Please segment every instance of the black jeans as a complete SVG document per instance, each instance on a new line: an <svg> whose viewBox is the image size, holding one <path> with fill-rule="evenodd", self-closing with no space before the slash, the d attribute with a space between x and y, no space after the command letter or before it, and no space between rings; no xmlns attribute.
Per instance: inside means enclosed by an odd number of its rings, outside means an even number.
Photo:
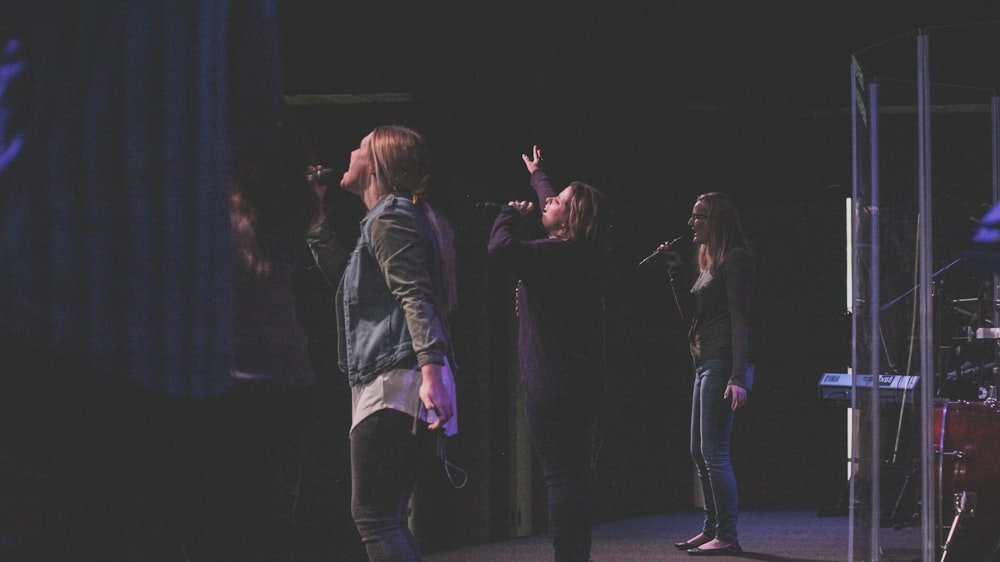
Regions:
<svg viewBox="0 0 1000 562"><path fill-rule="evenodd" d="M591 509L589 484L588 480L593 450L593 434L597 408L591 400L563 398L534 402L529 395L526 406L528 428L535 451L540 463L547 492L549 525L552 533L556 562L588 562L591 546Z"/></svg>
<svg viewBox="0 0 1000 562"><path fill-rule="evenodd" d="M433 434L427 430L425 422L418 423L417 435L413 435L414 417L392 409L383 409L369 416L359 423L351 433L352 499L352 515L371 562L408 562L420 560L419 548L407 524L407 507L421 468L433 451Z"/></svg>

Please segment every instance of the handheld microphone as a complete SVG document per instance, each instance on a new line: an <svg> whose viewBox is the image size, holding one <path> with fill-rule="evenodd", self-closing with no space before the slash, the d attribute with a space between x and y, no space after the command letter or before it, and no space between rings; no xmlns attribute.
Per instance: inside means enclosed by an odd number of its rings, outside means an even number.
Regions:
<svg viewBox="0 0 1000 562"><path fill-rule="evenodd" d="M499 209L505 206L507 203L501 203L494 201L480 201L475 203L475 207L478 209Z"/></svg>
<svg viewBox="0 0 1000 562"><path fill-rule="evenodd" d="M337 180L336 174L334 174L333 170L329 168L322 168L316 176L316 183L327 186L333 185Z"/></svg>
<svg viewBox="0 0 1000 562"><path fill-rule="evenodd" d="M661 251L657 250L639 262L638 266L643 266L649 263L659 256L661 255ZM668 250L675 244L685 238L685 236L680 236L668 242L664 251Z"/></svg>
<svg viewBox="0 0 1000 562"><path fill-rule="evenodd" d="M318 184L324 186L329 186L335 183L337 178L333 169L321 168L313 176L313 181Z"/></svg>

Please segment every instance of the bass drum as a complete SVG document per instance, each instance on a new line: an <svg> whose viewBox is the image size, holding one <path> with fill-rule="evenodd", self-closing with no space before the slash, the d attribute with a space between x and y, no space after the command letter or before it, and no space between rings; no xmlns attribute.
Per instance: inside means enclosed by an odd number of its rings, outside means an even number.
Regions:
<svg viewBox="0 0 1000 562"><path fill-rule="evenodd" d="M940 401L935 405L934 428L935 475L942 534L945 538L952 532L954 546L979 552L995 548L1000 542L1000 410L994 405L984 403L960 401ZM963 511L957 528L952 529L956 513L955 496L965 491L968 496L975 495L974 503L965 504L974 508L974 512Z"/></svg>

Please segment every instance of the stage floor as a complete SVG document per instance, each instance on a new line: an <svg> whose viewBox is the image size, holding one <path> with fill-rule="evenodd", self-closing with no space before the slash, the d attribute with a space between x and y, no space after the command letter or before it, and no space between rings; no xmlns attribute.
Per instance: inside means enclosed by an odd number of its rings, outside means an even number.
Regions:
<svg viewBox="0 0 1000 562"><path fill-rule="evenodd" d="M842 562L848 559L848 518L844 516L821 517L814 511L768 511L746 511L739 516L740 540L744 553L739 558L753 560L794 562ZM696 559L675 549L672 544L696 534L700 524L700 513L695 511L676 512L600 524L594 526L592 556L593 562L637 562L652 561L663 562ZM466 562L475 561L504 562L509 561L530 562L552 560L551 539L547 534L424 555L425 562ZM883 562L915 562L921 560L919 527L898 529L884 528L880 535ZM735 559L715 556L709 559Z"/></svg>

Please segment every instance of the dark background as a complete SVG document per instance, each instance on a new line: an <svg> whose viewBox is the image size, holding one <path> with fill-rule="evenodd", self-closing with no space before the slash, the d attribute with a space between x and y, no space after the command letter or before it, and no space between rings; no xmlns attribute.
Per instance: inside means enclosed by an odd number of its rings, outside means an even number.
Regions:
<svg viewBox="0 0 1000 562"><path fill-rule="evenodd" d="M476 2L472 1L340 2L302 0L281 3L285 95L408 93L404 102L314 103L292 107L308 131L319 161L339 173L346 168L349 152L375 124L401 123L417 128L429 138L437 160L435 201L451 219L458 233L460 307L452 319L459 359L460 434L449 441L449 459L469 471L470 482L462 491L449 488L437 466L423 483L415 519L425 551L507 538L512 489L509 397L516 380L511 324L511 280L491 267L484 251L494 212L476 207L476 202L530 197L529 179L519 156L536 144L543 148L550 176L556 185L579 179L603 189L614 204L613 290L608 294L610 385L599 422L604 441L595 477L596 519L604 521L692 507L691 462L687 452L690 374L683 322L677 316L663 268L635 266L661 242L689 232L686 222L695 195L712 190L729 191L737 200L758 259L758 285L752 312L751 360L757 364L757 386L736 424L733 454L744 508L830 507L839 504L846 484L846 410L820 402L816 385L823 372L847 372L851 348L850 317L846 314L845 199L851 192L850 62L852 53L921 27L999 20L996 13L959 11L933 2L880 5L821 2ZM328 203L348 218L359 212L356 202L331 189ZM536 531L544 530L544 509L535 498ZM961 225L954 232L961 239L972 232Z"/></svg>

